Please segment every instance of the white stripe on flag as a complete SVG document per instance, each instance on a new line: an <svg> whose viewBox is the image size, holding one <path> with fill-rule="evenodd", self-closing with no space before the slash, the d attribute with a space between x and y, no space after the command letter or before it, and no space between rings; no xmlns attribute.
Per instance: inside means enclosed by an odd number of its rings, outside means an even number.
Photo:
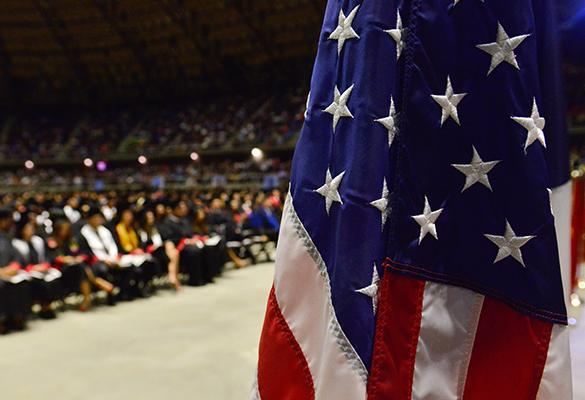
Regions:
<svg viewBox="0 0 585 400"><path fill-rule="evenodd" d="M571 288L571 230L573 181L569 182L552 190L551 199L551 205L555 218L555 222L561 266L561 271L565 293L565 300L568 305Z"/></svg>
<svg viewBox="0 0 585 400"><path fill-rule="evenodd" d="M249 398L251 400L261 400L259 392L258 383L258 371L256 371L255 374L254 379Z"/></svg>
<svg viewBox="0 0 585 400"><path fill-rule="evenodd" d="M360 400L366 398L366 378L361 370L355 367L359 358L347 340L341 346L339 335L342 334L331 303L329 280L323 265L319 266L314 260L320 258L295 213L290 196L284 211L276 258L275 285L276 298L283 316L304 354L312 376L315 392L315 399L319 400L336 399ZM308 252L307 247L312 251L312 255Z"/></svg>
<svg viewBox="0 0 585 400"><path fill-rule="evenodd" d="M536 400L570 400L573 398L572 393L572 375L569 339L569 328L561 325L555 325L553 328L546 361L542 378Z"/></svg>
<svg viewBox="0 0 585 400"><path fill-rule="evenodd" d="M484 296L462 288L437 283L427 282L424 290L422 317L416 354L412 394L412 400L454 400L461 399L465 385L466 373L470 358L483 303Z"/></svg>

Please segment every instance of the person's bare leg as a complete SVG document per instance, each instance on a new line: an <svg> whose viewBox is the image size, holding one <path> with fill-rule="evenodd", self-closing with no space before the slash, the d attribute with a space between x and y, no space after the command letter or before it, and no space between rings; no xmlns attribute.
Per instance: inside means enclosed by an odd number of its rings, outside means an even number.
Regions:
<svg viewBox="0 0 585 400"><path fill-rule="evenodd" d="M173 243L168 240L165 244L165 253L169 259L168 270L168 278L170 282L174 287L177 291L181 289L181 285L179 279L178 272L179 274L179 252Z"/></svg>
<svg viewBox="0 0 585 400"><path fill-rule="evenodd" d="M86 273L90 283L100 290L110 293L114 290L114 285L106 280L95 276L91 270L90 268L86 268Z"/></svg>
<svg viewBox="0 0 585 400"><path fill-rule="evenodd" d="M87 280L83 280L80 284L80 291L83 297L83 300L80 306L80 311L86 311L90 309L92 304L91 303L91 285L89 281Z"/></svg>
<svg viewBox="0 0 585 400"><path fill-rule="evenodd" d="M108 281L104 279L97 277L94 283L97 288L108 293L111 293L114 289L114 285Z"/></svg>
<svg viewBox="0 0 585 400"><path fill-rule="evenodd" d="M234 262L236 268L239 269L246 267L248 264L246 261L237 256L237 254L231 249L227 249L227 252L228 256L232 262Z"/></svg>

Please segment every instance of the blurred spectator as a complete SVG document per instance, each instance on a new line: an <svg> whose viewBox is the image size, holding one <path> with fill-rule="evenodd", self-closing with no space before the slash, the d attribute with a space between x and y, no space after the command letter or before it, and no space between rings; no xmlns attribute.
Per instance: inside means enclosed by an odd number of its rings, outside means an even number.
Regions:
<svg viewBox="0 0 585 400"><path fill-rule="evenodd" d="M90 115L57 116L53 114L45 116L21 115L5 129L7 134L0 139L0 154L5 159L67 159L84 157L101 158L115 154L180 154L196 150L233 149L243 146L281 146L292 143L300 129L303 118L306 88L286 92L256 93L253 99L242 96L232 96L199 103L154 108L142 107L115 112L97 112ZM156 186L164 183L155 178Z"/></svg>
<svg viewBox="0 0 585 400"><path fill-rule="evenodd" d="M0 333L4 333L9 330L21 330L25 328L26 324L26 316L30 313L30 309L32 302L30 295L30 286L28 274L24 272L18 262L19 256L17 252L12 245L9 233L13 224L13 213L10 209L2 208L0 210Z"/></svg>
<svg viewBox="0 0 585 400"><path fill-rule="evenodd" d="M156 224L156 219L154 211L150 209L146 209L142 213L139 224L139 232L142 248L153 256L157 260L160 265L166 266L169 281L177 291L181 286L179 276L179 252L174 243L170 240L163 240L162 236L159 231Z"/></svg>
<svg viewBox="0 0 585 400"><path fill-rule="evenodd" d="M238 186L257 187L266 190L287 185L290 162L277 159L266 159L258 162L251 160L235 162L225 161L204 163L172 164L155 164L139 167L133 166L113 167L101 172L94 169L87 169L82 172L74 168L63 169L39 168L30 170L0 171L0 183L4 189L21 192L27 190L81 190L102 191L110 188L129 187L146 187L156 190L177 186L208 186L215 187ZM82 217L74 211L76 209L75 198L71 198L65 212L71 223L75 223ZM102 211L107 221L111 221L116 203L103 204ZM153 184L153 175L160 178L158 184ZM159 184L164 180L164 185Z"/></svg>
<svg viewBox="0 0 585 400"><path fill-rule="evenodd" d="M95 276L88 262L88 258L80 253L80 249L78 244L72 233L71 224L67 221L63 220L55 221L54 228L54 233L47 241L48 257L52 265L62 270L65 289L65 294L73 293L78 289L83 296L83 300L80 306L80 311L88 311L92 304L91 294L92 290L92 286L107 293L111 293L114 288L112 284L104 279Z"/></svg>
<svg viewBox="0 0 585 400"><path fill-rule="evenodd" d="M41 307L40 316L45 319L52 319L57 317L52 308L52 303L60 298L62 294L61 281L62 275L60 271L52 266L47 260L47 251L45 242L42 238L35 234L36 228L35 224L31 221L24 219L20 223L16 230L16 234L12 242L13 247L17 250L20 265L26 270L30 277L33 300L39 303Z"/></svg>

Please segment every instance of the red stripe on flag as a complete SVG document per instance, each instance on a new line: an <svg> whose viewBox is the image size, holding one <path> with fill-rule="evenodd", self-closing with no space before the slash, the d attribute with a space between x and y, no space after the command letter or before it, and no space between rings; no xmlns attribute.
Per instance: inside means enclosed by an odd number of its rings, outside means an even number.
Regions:
<svg viewBox="0 0 585 400"><path fill-rule="evenodd" d="M496 399L534 400L538 390L547 356L549 342L551 336L552 324L520 314L501 302L486 297L482 310L469 365L463 399L473 400Z"/></svg>
<svg viewBox="0 0 585 400"><path fill-rule="evenodd" d="M572 222L571 265L571 275L570 290L572 291L577 283L577 268L581 263L585 262L585 244L583 240L585 236L585 178L581 177L573 180L573 209Z"/></svg>
<svg viewBox="0 0 585 400"><path fill-rule="evenodd" d="M305 358L300 347L291 331L278 306L274 288L272 288L269 298L263 329L260 341L258 369L258 387L261 399L266 400L309 400L314 399L314 391L312 377Z"/></svg>
<svg viewBox="0 0 585 400"><path fill-rule="evenodd" d="M388 269L381 283L374 350L370 378L368 382L368 400L403 400L411 398L414 366L420 326L425 282L390 273Z"/></svg>

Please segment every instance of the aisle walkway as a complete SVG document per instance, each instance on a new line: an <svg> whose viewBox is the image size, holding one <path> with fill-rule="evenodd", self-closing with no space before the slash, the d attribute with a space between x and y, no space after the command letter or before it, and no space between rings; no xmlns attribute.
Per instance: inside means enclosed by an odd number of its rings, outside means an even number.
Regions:
<svg viewBox="0 0 585 400"><path fill-rule="evenodd" d="M239 400L247 398L252 384L256 360L258 340L273 273L272 263L226 273L216 284L200 288L187 288L177 296L166 290L154 298L121 304L113 308L101 307L90 313L66 312L54 321L33 322L27 332L0 337L0 399L5 400L40 400L49 399L72 400L126 400L130 399L151 400Z"/></svg>

